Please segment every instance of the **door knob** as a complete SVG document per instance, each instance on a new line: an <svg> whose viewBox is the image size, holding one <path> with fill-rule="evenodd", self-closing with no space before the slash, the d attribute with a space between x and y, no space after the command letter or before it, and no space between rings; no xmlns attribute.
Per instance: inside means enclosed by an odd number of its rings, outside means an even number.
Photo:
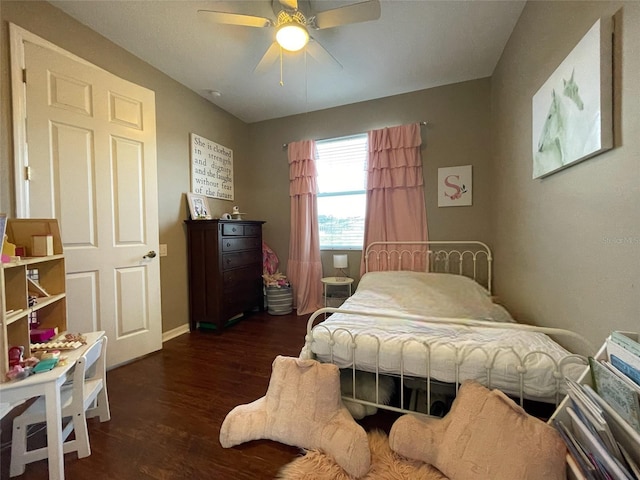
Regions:
<svg viewBox="0 0 640 480"><path fill-rule="evenodd" d="M152 250L147 253L147 254L143 256L143 259L147 258L152 259L150 258L155 258L157 254L156 253L156 252Z"/></svg>

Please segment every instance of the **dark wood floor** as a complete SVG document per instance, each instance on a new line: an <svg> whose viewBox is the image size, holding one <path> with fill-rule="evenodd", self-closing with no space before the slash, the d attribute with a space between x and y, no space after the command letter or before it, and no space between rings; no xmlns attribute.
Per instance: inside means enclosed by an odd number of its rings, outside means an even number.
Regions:
<svg viewBox="0 0 640 480"><path fill-rule="evenodd" d="M276 355L298 356L304 341L307 316L272 316L265 313L257 313L228 328L220 336L205 330L186 334L165 343L162 350L125 366L109 371L107 377L112 419L102 424L96 418L89 421L92 456L79 460L74 452L65 456L66 479L73 480L217 479L273 479L281 467L293 460L299 453L299 449L268 440L253 441L230 449L223 449L219 442L220 426L227 413L237 405L251 402L265 394L271 372L271 364ZM9 479L11 420L10 414L2 422L2 445L0 479ZM45 460L28 465L22 480L48 479L47 464ZM362 421L365 428L380 428L387 430L395 418L392 414L382 413Z"/></svg>

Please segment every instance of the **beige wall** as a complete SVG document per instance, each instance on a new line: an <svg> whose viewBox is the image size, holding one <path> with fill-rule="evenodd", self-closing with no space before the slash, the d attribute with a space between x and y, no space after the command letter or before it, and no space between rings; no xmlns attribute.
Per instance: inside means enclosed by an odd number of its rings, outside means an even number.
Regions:
<svg viewBox="0 0 640 480"><path fill-rule="evenodd" d="M190 188L189 147L189 133L193 132L233 149L236 178L236 199L241 204L247 203L244 172L248 171L247 164L247 126L238 119L216 107L191 91L45 2L12 2L3 0L1 4L1 82L0 173L0 211L13 215L15 211L13 185L13 153L11 119L11 94L9 82L9 44L8 22L14 23L118 76L155 91L156 101L158 167L158 189L160 242L168 245L168 256L160 259L161 265L163 329L164 333L188 322L188 293L186 237L183 221L188 215L184 195ZM213 207L217 211L231 211L231 202L215 201Z"/></svg>
<svg viewBox="0 0 640 480"><path fill-rule="evenodd" d="M428 125L422 127L423 146L422 151L424 169L429 237L434 240L478 240L489 241L491 234L489 224L491 198L490 167L491 154L490 135L490 79L480 79L326 110L253 124L249 126L251 150L250 155L256 166L248 180L255 202L250 211L252 216L267 221L264 228L265 240L277 253L282 264L286 264L289 245L289 198L287 154L282 145L294 140L330 138L365 132L382 127L422 121L427 121ZM473 207L437 208L437 169L442 166L473 165ZM349 274L357 279L361 252L351 251L349 255ZM323 252L324 275L333 275L331 252Z"/></svg>
<svg viewBox="0 0 640 480"><path fill-rule="evenodd" d="M496 288L514 314L523 321L568 328L584 333L594 344L600 344L612 328L640 331L640 3L635 2L528 2L492 78L492 106L494 114L495 160L491 183L494 191L492 214L496 263ZM531 99L537 90L598 18L612 15L622 6L622 14L616 23L615 89L615 149L540 180L532 180Z"/></svg>

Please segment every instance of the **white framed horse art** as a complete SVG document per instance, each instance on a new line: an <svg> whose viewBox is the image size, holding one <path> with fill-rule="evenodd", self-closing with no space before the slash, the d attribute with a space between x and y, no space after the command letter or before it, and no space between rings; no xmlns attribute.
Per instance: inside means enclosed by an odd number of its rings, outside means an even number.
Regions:
<svg viewBox="0 0 640 480"><path fill-rule="evenodd" d="M532 142L533 164L533 178L543 177L612 148L613 144L612 113L612 74L611 59L612 43L611 36L613 25L612 18L597 21L533 97L533 133Z"/></svg>

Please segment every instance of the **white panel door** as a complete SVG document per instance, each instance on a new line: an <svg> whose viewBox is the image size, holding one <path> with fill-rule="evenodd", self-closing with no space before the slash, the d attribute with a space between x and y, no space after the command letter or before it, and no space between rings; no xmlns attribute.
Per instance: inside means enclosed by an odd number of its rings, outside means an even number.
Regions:
<svg viewBox="0 0 640 480"><path fill-rule="evenodd" d="M33 218L55 218L59 220L66 260L68 302L68 329L75 332L105 330L109 338L108 363L113 366L160 349L162 345L160 298L159 259L145 257L149 251L158 251L157 184L154 92L128 82L46 43L27 38L23 40L26 73L26 130L29 176L23 190L25 216Z"/></svg>

